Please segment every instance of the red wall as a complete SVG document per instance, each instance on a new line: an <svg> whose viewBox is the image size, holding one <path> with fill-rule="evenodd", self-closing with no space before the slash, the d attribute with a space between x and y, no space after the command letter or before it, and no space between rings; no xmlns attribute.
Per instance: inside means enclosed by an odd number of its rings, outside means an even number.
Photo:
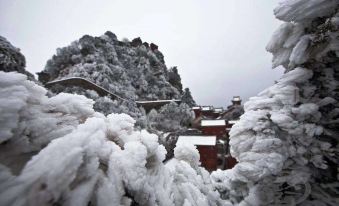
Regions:
<svg viewBox="0 0 339 206"><path fill-rule="evenodd" d="M200 160L202 165L200 165L210 172L213 171L215 171L217 168L217 150L216 146L199 146L198 144L197 148L200 154Z"/></svg>
<svg viewBox="0 0 339 206"><path fill-rule="evenodd" d="M218 113L214 113L214 111L213 110L209 110L207 111L203 111L200 113L204 116L214 118L216 118L220 115Z"/></svg>
<svg viewBox="0 0 339 206"><path fill-rule="evenodd" d="M226 126L213 126L209 127L201 127L202 133L205 135L215 135L218 137L216 138L221 138L223 135L227 133L226 130Z"/></svg>
<svg viewBox="0 0 339 206"><path fill-rule="evenodd" d="M195 114L195 118L198 118L201 114L201 110L199 109L193 109L193 110Z"/></svg>
<svg viewBox="0 0 339 206"><path fill-rule="evenodd" d="M226 159L225 169L232 169L237 163L236 159L231 156L228 156Z"/></svg>

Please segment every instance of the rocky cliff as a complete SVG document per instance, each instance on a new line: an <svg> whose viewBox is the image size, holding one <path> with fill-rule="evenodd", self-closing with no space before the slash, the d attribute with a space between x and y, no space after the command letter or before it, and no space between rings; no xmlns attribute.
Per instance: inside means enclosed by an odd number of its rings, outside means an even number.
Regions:
<svg viewBox="0 0 339 206"><path fill-rule="evenodd" d="M108 114L113 112L118 113L126 113L139 120L140 124L145 126L147 117L144 111L135 104L135 100L153 100L176 99L183 99L184 105L181 105L188 114L189 107L195 104L188 88L183 90L180 76L176 67L168 69L165 63L163 54L159 50L157 44L144 42L140 38L136 38L131 41L125 40L120 42L114 33L108 31L103 35L99 37L94 37L87 35L65 47L57 49L56 53L47 63L43 71L39 73L39 80L44 83L57 80L73 77L80 77L86 79L116 95L120 96L123 100L112 100L106 97L100 97L96 92L85 89L78 86L67 87L58 85L50 87L50 90L55 93L64 92L82 94L95 100L94 108L101 112ZM179 108L178 104L178 111L182 111L183 108Z"/></svg>

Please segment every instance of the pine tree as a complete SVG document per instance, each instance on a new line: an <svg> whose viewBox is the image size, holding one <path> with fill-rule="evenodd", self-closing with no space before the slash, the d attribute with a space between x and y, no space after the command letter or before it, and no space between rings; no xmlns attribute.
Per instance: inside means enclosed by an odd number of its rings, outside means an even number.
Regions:
<svg viewBox="0 0 339 206"><path fill-rule="evenodd" d="M183 94L181 98L182 102L185 103L191 107L195 106L196 104L196 103L193 98L192 96L189 88L185 88Z"/></svg>
<svg viewBox="0 0 339 206"><path fill-rule="evenodd" d="M181 82L181 78L178 72L178 71L177 67L172 67L171 69L170 67L169 74L169 78L168 76L170 84L172 85L180 91L182 91L183 87Z"/></svg>

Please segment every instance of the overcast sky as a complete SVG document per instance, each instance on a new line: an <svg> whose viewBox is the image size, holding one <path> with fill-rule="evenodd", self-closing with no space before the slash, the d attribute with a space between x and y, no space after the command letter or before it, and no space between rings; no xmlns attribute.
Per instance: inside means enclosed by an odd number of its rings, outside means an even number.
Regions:
<svg viewBox="0 0 339 206"><path fill-rule="evenodd" d="M184 86L190 88L193 95L198 104L204 105L227 106L233 95L239 95L245 100L271 85L280 77L283 71L282 69L271 70L271 55L265 51L265 46L274 30L279 26L280 22L274 18L273 11L279 0L173 0L169 1L155 0L51 0L0 0L0 35L8 39L14 46L19 47L26 58L28 71L35 73L42 70L46 62L55 52L56 48L66 46L75 40L86 34L98 36L109 30L116 34L120 40L126 36L129 40L140 36L143 41L153 42L159 46L159 50L164 54L167 67L178 66Z"/></svg>

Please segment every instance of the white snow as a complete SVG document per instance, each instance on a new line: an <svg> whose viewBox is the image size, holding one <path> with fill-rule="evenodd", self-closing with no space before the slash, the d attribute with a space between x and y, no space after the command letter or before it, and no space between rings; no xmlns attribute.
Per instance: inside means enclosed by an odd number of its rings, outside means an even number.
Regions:
<svg viewBox="0 0 339 206"><path fill-rule="evenodd" d="M202 111L209 111L213 109L211 106L205 106L201 107Z"/></svg>
<svg viewBox="0 0 339 206"><path fill-rule="evenodd" d="M284 23L281 25L279 27L273 34L270 41L269 42L266 47L266 50L273 53L273 52L277 52L282 46L286 40L289 36L293 29L293 24L288 22L286 23ZM287 48L289 48L288 46Z"/></svg>
<svg viewBox="0 0 339 206"><path fill-rule="evenodd" d="M309 54L307 51L307 49L310 43L310 37L307 35L306 35L302 37L301 36L300 40L293 49L291 54L289 58L290 62L296 64L296 65L304 63L308 60L309 56Z"/></svg>
<svg viewBox="0 0 339 206"><path fill-rule="evenodd" d="M229 120L228 123L231 124L235 124L240 120Z"/></svg>
<svg viewBox="0 0 339 206"><path fill-rule="evenodd" d="M300 22L301 21L309 21L317 17L322 17L330 14L334 12L339 4L338 0L286 0L281 2L279 6L275 9L274 10L275 16L279 19L287 22L292 21Z"/></svg>
<svg viewBox="0 0 339 206"><path fill-rule="evenodd" d="M216 145L216 136L179 136L177 141L176 145L185 144L201 145L204 146L212 146Z"/></svg>
<svg viewBox="0 0 339 206"><path fill-rule="evenodd" d="M95 205L130 205L133 200L140 205L181 205L185 204L196 205L226 205L226 201L221 200L219 195L212 187L209 177L208 172L199 166L199 154L194 145L178 145L174 152L177 163L173 172L161 162L165 159L166 149L158 143L158 137L145 131L137 131L134 127L135 120L126 114L112 114L105 116L99 113L95 113L92 107L93 101L79 95L65 94L61 93L50 98L46 96L46 90L30 81L22 74L0 72L0 122L2 140L7 144L0 144L0 205L16 206L33 205L86 205L90 202Z"/></svg>
<svg viewBox="0 0 339 206"><path fill-rule="evenodd" d="M241 101L241 98L237 96L235 97L233 97L233 101Z"/></svg>
<svg viewBox="0 0 339 206"><path fill-rule="evenodd" d="M202 127L215 126L224 126L226 125L226 121L224 120L201 120L201 125Z"/></svg>
<svg viewBox="0 0 339 206"><path fill-rule="evenodd" d="M214 108L214 112L219 112L217 113L222 112L223 112L223 108Z"/></svg>

